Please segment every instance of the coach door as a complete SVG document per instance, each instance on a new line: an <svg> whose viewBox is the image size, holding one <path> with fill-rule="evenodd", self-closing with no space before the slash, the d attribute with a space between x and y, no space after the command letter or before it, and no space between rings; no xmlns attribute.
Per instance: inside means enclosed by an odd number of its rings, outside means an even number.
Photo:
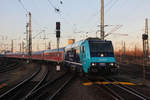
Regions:
<svg viewBox="0 0 150 100"><path fill-rule="evenodd" d="M82 46L81 49L81 55L82 63L85 64L86 64L86 55L85 50L85 46Z"/></svg>

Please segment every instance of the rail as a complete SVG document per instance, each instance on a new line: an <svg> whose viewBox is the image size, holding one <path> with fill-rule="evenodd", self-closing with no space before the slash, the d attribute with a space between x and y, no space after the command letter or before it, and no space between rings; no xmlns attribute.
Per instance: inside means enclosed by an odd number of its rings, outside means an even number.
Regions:
<svg viewBox="0 0 150 100"><path fill-rule="evenodd" d="M32 93L27 99L27 100L36 99L41 99L39 98L44 99L45 98L50 100L54 98L68 83L73 79L73 76L68 74L67 71L66 73L51 81L50 81L39 88ZM57 90L55 85L57 84L58 89Z"/></svg>
<svg viewBox="0 0 150 100"><path fill-rule="evenodd" d="M129 94L133 95L133 96L143 100L150 100L150 97L146 96L143 94L131 88L130 88L127 86L120 84L113 84L110 86L114 86L119 88ZM104 80L108 82L116 82L116 80L111 78L112 79L108 78L105 77ZM120 96L119 92L117 92L116 95L118 98L118 94L121 98L121 99L125 99L121 96ZM114 93L116 92L112 89L111 89ZM111 88L111 87L106 86L108 87L106 88ZM129 96L129 95L128 94L128 96Z"/></svg>
<svg viewBox="0 0 150 100"><path fill-rule="evenodd" d="M0 100L6 100L7 97L8 99L10 95L20 87L21 87L26 83L32 79L40 72L41 68L41 67L29 77L22 81L18 84L12 88L1 95L0 96Z"/></svg>

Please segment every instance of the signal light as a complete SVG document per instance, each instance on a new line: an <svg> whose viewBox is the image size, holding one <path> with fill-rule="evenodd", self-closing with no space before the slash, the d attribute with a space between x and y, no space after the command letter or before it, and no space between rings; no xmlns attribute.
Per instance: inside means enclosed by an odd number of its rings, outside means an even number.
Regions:
<svg viewBox="0 0 150 100"><path fill-rule="evenodd" d="M143 34L142 36L143 40L147 40L148 39L148 35L147 34Z"/></svg>
<svg viewBox="0 0 150 100"><path fill-rule="evenodd" d="M56 37L59 38L60 38L60 31L58 29L56 32Z"/></svg>
<svg viewBox="0 0 150 100"><path fill-rule="evenodd" d="M60 30L60 22L56 22L56 30Z"/></svg>

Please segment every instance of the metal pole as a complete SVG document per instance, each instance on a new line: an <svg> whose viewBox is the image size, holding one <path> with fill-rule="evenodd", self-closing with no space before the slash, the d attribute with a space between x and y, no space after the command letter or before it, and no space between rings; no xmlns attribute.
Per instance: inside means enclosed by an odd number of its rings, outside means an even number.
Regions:
<svg viewBox="0 0 150 100"><path fill-rule="evenodd" d="M47 49L46 46L46 38L45 41L45 51Z"/></svg>
<svg viewBox="0 0 150 100"><path fill-rule="evenodd" d="M146 22L145 25L146 23L145 28L145 33L148 34L148 18L146 18Z"/></svg>
<svg viewBox="0 0 150 100"><path fill-rule="evenodd" d="M145 40L143 38L143 84L145 84L145 42L144 44Z"/></svg>
<svg viewBox="0 0 150 100"><path fill-rule="evenodd" d="M147 64L147 63L149 56L149 49L148 36L148 20L146 17L145 24L145 32L142 36L143 42L143 81L145 85L146 79L146 72L145 67Z"/></svg>
<svg viewBox="0 0 150 100"><path fill-rule="evenodd" d="M149 42L147 38L146 44L147 50L146 54L147 52L146 58L147 56L147 61L149 57ZM145 32L148 36L148 18L146 18L146 25Z"/></svg>
<svg viewBox="0 0 150 100"><path fill-rule="evenodd" d="M126 55L126 46L124 41L124 58Z"/></svg>
<svg viewBox="0 0 150 100"><path fill-rule="evenodd" d="M122 57L123 59L124 51L124 42L122 40Z"/></svg>
<svg viewBox="0 0 150 100"><path fill-rule="evenodd" d="M56 69L58 71L60 71L60 67L59 56L60 58L59 49L59 44L60 38L58 36L57 40L57 44L58 54L57 53L58 59Z"/></svg>
<svg viewBox="0 0 150 100"><path fill-rule="evenodd" d="M13 54L13 39L12 42L11 47L11 51Z"/></svg>
<svg viewBox="0 0 150 100"><path fill-rule="evenodd" d="M20 42L20 52L22 52L22 47Z"/></svg>
<svg viewBox="0 0 150 100"><path fill-rule="evenodd" d="M59 51L59 47L60 35L60 22L56 22L56 33L57 43L57 47L58 51L57 56L58 57L57 62L58 66L57 64L56 69L58 71L60 71L60 67L59 62L60 64L59 59L60 56Z"/></svg>
<svg viewBox="0 0 150 100"><path fill-rule="evenodd" d="M48 49L51 49L51 42L49 42L49 45Z"/></svg>
<svg viewBox="0 0 150 100"><path fill-rule="evenodd" d="M31 61L32 57L32 36L31 23L31 13L29 11L29 58Z"/></svg>
<svg viewBox="0 0 150 100"><path fill-rule="evenodd" d="M143 55L145 60L148 60L149 50L148 36L148 19L146 17L145 24L145 34L144 32L143 37L145 36L145 38L143 38L143 51Z"/></svg>
<svg viewBox="0 0 150 100"><path fill-rule="evenodd" d="M143 59L143 84L147 83L146 82L146 76L145 63L145 59Z"/></svg>
<svg viewBox="0 0 150 100"><path fill-rule="evenodd" d="M97 35L98 31L96 31L96 37L97 39Z"/></svg>
<svg viewBox="0 0 150 100"><path fill-rule="evenodd" d="M101 39L104 40L104 0L101 0L101 23L100 27L101 33Z"/></svg>
<svg viewBox="0 0 150 100"><path fill-rule="evenodd" d="M60 38L57 38L57 43L58 55L57 54L58 58L58 62L57 62L59 66L59 42Z"/></svg>
<svg viewBox="0 0 150 100"><path fill-rule="evenodd" d="M24 42L22 40L22 51L24 54Z"/></svg>
<svg viewBox="0 0 150 100"><path fill-rule="evenodd" d="M26 29L26 52L28 53L29 52L28 49L29 49L28 46L29 45L28 40L29 40L28 33L28 24L27 22Z"/></svg>
<svg viewBox="0 0 150 100"><path fill-rule="evenodd" d="M135 60L137 55L137 53L136 55L137 49L135 44L135 52L134 50L135 54L134 57L135 55Z"/></svg>

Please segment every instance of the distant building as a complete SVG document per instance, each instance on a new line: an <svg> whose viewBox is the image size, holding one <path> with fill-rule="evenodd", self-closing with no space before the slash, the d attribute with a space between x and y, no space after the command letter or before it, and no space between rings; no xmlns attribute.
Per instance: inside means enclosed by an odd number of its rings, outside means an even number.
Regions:
<svg viewBox="0 0 150 100"><path fill-rule="evenodd" d="M75 39L68 39L68 45L75 43Z"/></svg>
<svg viewBox="0 0 150 100"><path fill-rule="evenodd" d="M12 51L6 50L2 50L0 53L1 54L5 54L10 52Z"/></svg>

